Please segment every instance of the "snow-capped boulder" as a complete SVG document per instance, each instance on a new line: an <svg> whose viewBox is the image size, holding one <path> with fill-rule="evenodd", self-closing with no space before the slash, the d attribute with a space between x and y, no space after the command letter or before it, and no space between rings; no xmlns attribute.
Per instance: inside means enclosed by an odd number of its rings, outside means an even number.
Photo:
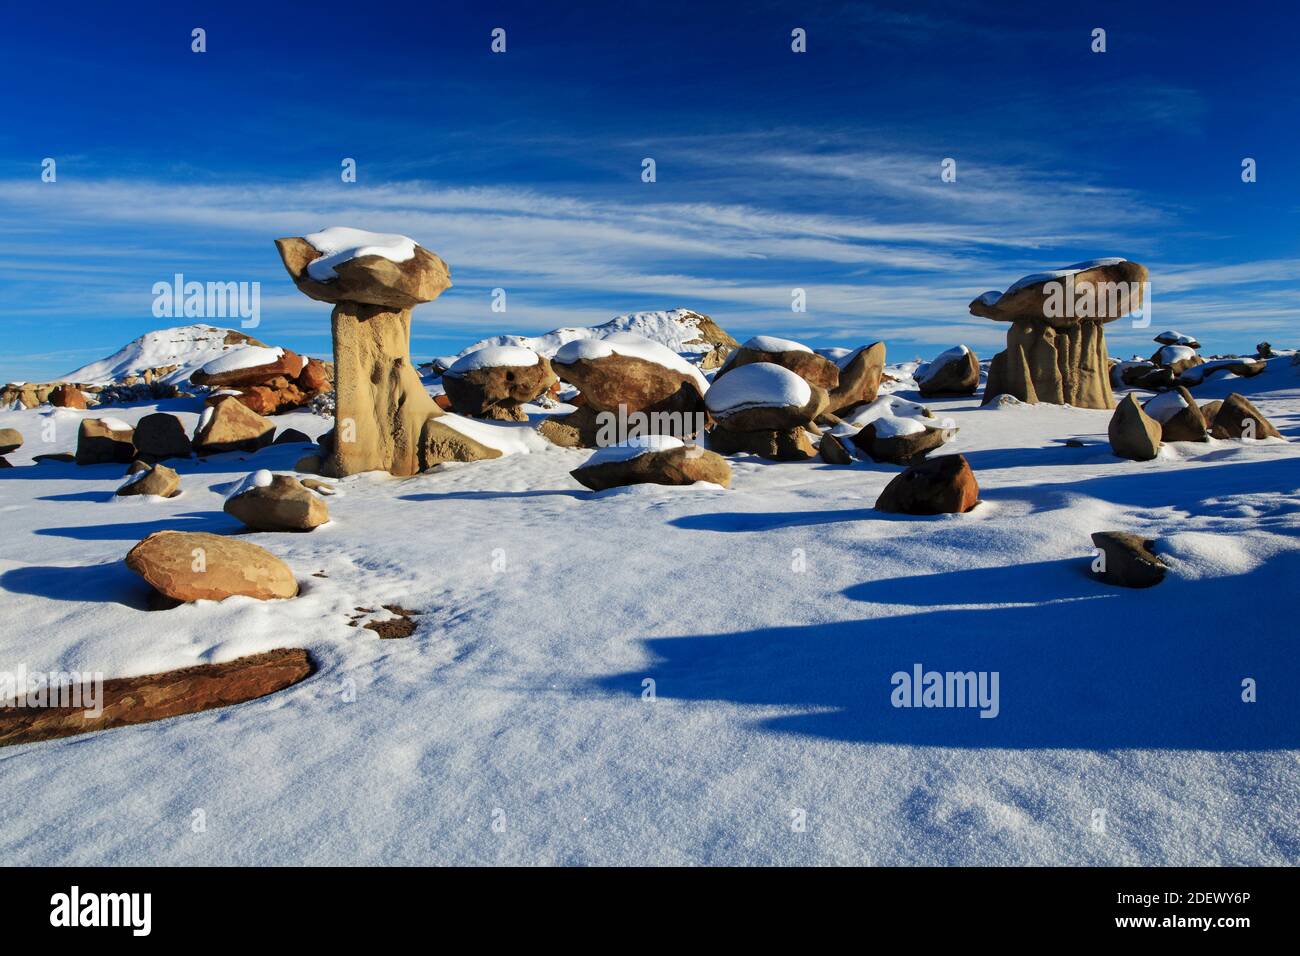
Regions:
<svg viewBox="0 0 1300 956"><path fill-rule="evenodd" d="M1281 434L1259 410L1256 406L1243 396L1237 393L1231 393L1214 412L1211 433L1215 438L1224 439L1244 438L1249 437L1256 439L1273 438L1285 440Z"/></svg>
<svg viewBox="0 0 1300 956"><path fill-rule="evenodd" d="M183 424L176 415L159 412L144 416L137 422L134 432L134 442L137 455L145 461L160 461L172 458L189 458L192 451L190 439Z"/></svg>
<svg viewBox="0 0 1300 956"><path fill-rule="evenodd" d="M870 422L852 437L852 442L875 462L910 465L922 459L945 442L943 429L928 427L917 419L904 417L882 416Z"/></svg>
<svg viewBox="0 0 1300 956"><path fill-rule="evenodd" d="M885 487L875 503L875 509L887 512L914 515L960 514L969 511L978 503L979 487L973 472L964 456L957 454L939 456L911 466L893 478Z"/></svg>
<svg viewBox="0 0 1300 956"><path fill-rule="evenodd" d="M537 400L558 382L548 360L532 350L515 346L488 346L464 355L444 372L442 380L453 410L462 415L508 421L524 421L528 418L521 405Z"/></svg>
<svg viewBox="0 0 1300 956"><path fill-rule="evenodd" d="M1155 336L1153 340L1157 343L1163 345L1185 346L1195 350L1200 348L1202 344L1193 337L1174 330L1167 330Z"/></svg>
<svg viewBox="0 0 1300 956"><path fill-rule="evenodd" d="M1138 535L1125 532L1108 531L1091 533L1091 538L1094 545L1099 551L1100 564L1096 560L1091 567L1101 580L1112 585L1135 588L1143 588L1153 586L1161 582L1167 571L1167 565L1153 552L1155 542Z"/></svg>
<svg viewBox="0 0 1300 956"><path fill-rule="evenodd" d="M1143 407L1145 414L1160 424L1162 442L1186 441L1202 442L1206 440L1207 426L1199 407L1185 387L1180 386L1151 398Z"/></svg>
<svg viewBox="0 0 1300 956"><path fill-rule="evenodd" d="M288 379L296 378L301 372L306 361L294 352L278 347L246 346L240 349L233 350L207 363L192 375L190 380L194 384L215 387L238 387L262 384L279 375Z"/></svg>
<svg viewBox="0 0 1300 956"><path fill-rule="evenodd" d="M709 412L721 427L738 432L787 429L804 426L812 422L826 409L829 399L825 389L811 383L795 372L779 364L761 361L735 368L717 378L704 398Z"/></svg>
<svg viewBox="0 0 1300 956"><path fill-rule="evenodd" d="M581 391L587 405L597 411L616 411L623 405L628 412L649 411L697 411L701 397L708 391L709 384L699 370L662 345L632 333L616 333L601 339L582 339L571 342L558 349L552 360L552 366L561 379L574 385Z"/></svg>
<svg viewBox="0 0 1300 956"><path fill-rule="evenodd" d="M331 316L334 346L335 424L348 423L352 440L337 442L323 468L332 477L370 470L382 470L401 476L415 474L430 465L421 455L442 442L442 437L428 434L430 424L444 414L424 387L410 356L411 308L434 299L451 284L447 263L410 239L337 227L304 237L290 237L275 241L285 266L300 291L314 299L336 304Z"/></svg>
<svg viewBox="0 0 1300 956"><path fill-rule="evenodd" d="M965 345L960 345L941 353L931 362L918 367L913 376L923 397L938 395L961 395L972 394L978 389L980 368L977 355Z"/></svg>
<svg viewBox="0 0 1300 956"><path fill-rule="evenodd" d="M1157 457L1161 443L1162 429L1161 424L1146 413L1134 395L1130 394L1120 401L1108 425L1108 438L1113 452L1116 456L1138 461L1152 460Z"/></svg>
<svg viewBox="0 0 1300 956"><path fill-rule="evenodd" d="M75 459L78 466L104 463L129 463L135 458L134 433L130 425L116 418L107 417L103 418L85 418L80 421Z"/></svg>
<svg viewBox="0 0 1300 956"><path fill-rule="evenodd" d="M1186 368L1176 377L1176 383L1190 388L1200 384L1217 373L1225 371L1237 377L1253 377L1267 370L1267 361L1245 358L1233 358L1207 361Z"/></svg>
<svg viewBox="0 0 1300 956"><path fill-rule="evenodd" d="M732 475L730 464L718 454L695 445L688 445L673 436L647 435L631 439L624 443L599 449L582 465L572 471L571 475L584 486L596 491L635 484L687 485L703 481L730 488Z"/></svg>
<svg viewBox="0 0 1300 956"><path fill-rule="evenodd" d="M773 336L756 336L747 341L731 355L714 380L715 385L735 370L756 363L771 363L794 372L810 384L829 392L839 384L839 368L836 363L800 343Z"/></svg>
<svg viewBox="0 0 1300 956"><path fill-rule="evenodd" d="M130 474L128 478L117 490L115 494L119 496L149 495L167 498L174 497L180 493L180 476L176 471L161 464L156 464Z"/></svg>
<svg viewBox="0 0 1300 956"><path fill-rule="evenodd" d="M1060 269L1027 276L1012 284L1004 293L986 292L970 302L970 314L1011 323L1007 336L1007 349L992 358L984 392L985 402L1006 393L1024 402L1066 404L1083 408L1111 409L1113 401L1108 372L1109 365L1103 325L1142 307L1148 275L1144 266L1124 259L1112 258L1092 260Z"/></svg>
<svg viewBox="0 0 1300 956"><path fill-rule="evenodd" d="M1202 364L1204 360L1197 353L1194 348L1184 345L1163 345L1151 357L1150 361L1155 366L1168 369L1176 378L1192 367Z"/></svg>
<svg viewBox="0 0 1300 956"><path fill-rule="evenodd" d="M297 478L286 475L275 475L265 470L259 470L246 477L226 499L223 509L255 531L309 531L329 521L328 508L323 498L302 484Z"/></svg>
<svg viewBox="0 0 1300 956"><path fill-rule="evenodd" d="M425 470L446 462L467 462L499 458L503 453L501 449L491 446L452 424L451 416L427 419L421 439L419 458L421 469ZM463 418L461 427L466 427Z"/></svg>
<svg viewBox="0 0 1300 956"><path fill-rule="evenodd" d="M221 397L213 404L205 408L192 441L193 451L200 456L232 451L255 451L271 443L275 430L275 423L248 408L235 397L226 395Z"/></svg>
<svg viewBox="0 0 1300 956"><path fill-rule="evenodd" d="M298 585L291 570L284 562L263 548L237 538L199 532L160 531L150 535L133 547L126 557L126 565L165 597L182 602L205 600L221 601L228 597L242 595L261 600L292 598L298 594Z"/></svg>

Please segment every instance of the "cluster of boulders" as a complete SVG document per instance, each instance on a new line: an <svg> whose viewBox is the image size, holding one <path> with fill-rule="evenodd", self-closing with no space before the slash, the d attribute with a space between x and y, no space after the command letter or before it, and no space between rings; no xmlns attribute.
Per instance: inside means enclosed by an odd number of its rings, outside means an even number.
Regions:
<svg viewBox="0 0 1300 956"><path fill-rule="evenodd" d="M467 353L443 372L442 381L452 410L459 414L480 418L507 421L527 421L524 405L536 401L559 383L548 359L531 349L517 346L489 346Z"/></svg>
<svg viewBox="0 0 1300 956"><path fill-rule="evenodd" d="M305 406L316 396L333 390L333 370L330 364L314 358L305 358L290 350L257 345L247 345L212 360L190 376L190 383L215 390L205 400L210 404L231 396L258 415L271 415Z"/></svg>
<svg viewBox="0 0 1300 956"><path fill-rule="evenodd" d="M1218 439L1282 439L1281 434L1249 400L1237 393L1230 394L1226 399L1198 405L1186 387L1179 386L1149 399L1143 406L1132 393L1119 403L1108 426L1108 435L1112 450L1119 457L1142 461L1156 459L1162 443L1182 441L1203 442L1212 437Z"/></svg>
<svg viewBox="0 0 1300 956"><path fill-rule="evenodd" d="M1111 384L1116 388L1135 387L1151 390L1166 390L1177 386L1195 387L1216 373L1225 371L1240 377L1252 377L1263 372L1267 366L1265 361L1251 358L1238 358L1205 360L1199 353L1200 343L1193 337L1174 330L1167 330L1156 336L1154 341L1160 346L1149 359L1117 362L1110 367Z"/></svg>

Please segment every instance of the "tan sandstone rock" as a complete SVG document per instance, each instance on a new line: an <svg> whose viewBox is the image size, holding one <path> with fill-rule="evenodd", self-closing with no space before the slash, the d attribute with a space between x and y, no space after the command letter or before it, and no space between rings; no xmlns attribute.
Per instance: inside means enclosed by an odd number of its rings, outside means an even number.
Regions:
<svg viewBox="0 0 1300 956"><path fill-rule="evenodd" d="M1140 461L1150 460L1157 457L1161 443L1162 426L1146 414L1134 396L1130 394L1119 403L1108 426L1108 437L1114 454L1120 457Z"/></svg>
<svg viewBox="0 0 1300 956"><path fill-rule="evenodd" d="M174 497L180 493L180 476L176 471L161 464L157 464L140 471L131 473L131 478L115 491L117 496L152 495L167 498Z"/></svg>
<svg viewBox="0 0 1300 956"><path fill-rule="evenodd" d="M132 548L126 557L126 564L164 596L176 601L219 600L241 594L260 600L291 598L298 594L298 585L290 569L281 560L257 545L233 538L200 532L160 531L150 535Z"/></svg>
<svg viewBox="0 0 1300 956"><path fill-rule="evenodd" d="M615 446L599 450L589 461L571 472L572 476L584 486L596 491L635 484L688 485L700 481L708 482L730 488L732 476L730 464L718 454L695 445L680 445L660 448L658 444L651 442L646 450L625 446Z"/></svg>
<svg viewBox="0 0 1300 956"><path fill-rule="evenodd" d="M528 417L521 406L537 400L559 381L548 359L529 349L512 346L489 346L469 353L459 359L444 372L442 380L453 410L461 415L507 421L526 421Z"/></svg>
<svg viewBox="0 0 1300 956"><path fill-rule="evenodd" d="M978 389L980 368L977 354L963 345L941 354L915 375L920 395L924 397L943 395L971 395Z"/></svg>
<svg viewBox="0 0 1300 956"><path fill-rule="evenodd" d="M323 498L292 476L275 475L262 471L253 474L226 500L223 510L256 531L309 531L329 521L328 508Z"/></svg>
<svg viewBox="0 0 1300 956"><path fill-rule="evenodd" d="M88 406L84 393L72 385L64 383L57 386L49 395L49 403L53 406L85 410Z"/></svg>
<svg viewBox="0 0 1300 956"><path fill-rule="evenodd" d="M272 442L275 430L275 423L249 409L234 396L222 396L204 412L192 442L194 453L205 455L234 451L256 451Z"/></svg>
<svg viewBox="0 0 1300 956"><path fill-rule="evenodd" d="M85 418L80 422L75 460L78 465L87 465L105 463L129 463L135 459L135 449L133 441L133 429L125 423L113 418Z"/></svg>
<svg viewBox="0 0 1300 956"><path fill-rule="evenodd" d="M886 348L884 342L877 342L856 351L839 369L838 382L829 392L828 409L836 415L846 415L860 406L876 400L886 359Z"/></svg>
<svg viewBox="0 0 1300 956"><path fill-rule="evenodd" d="M1140 588L1154 586L1163 580L1168 567L1154 552L1154 541L1126 532L1094 532L1090 537L1100 553L1100 570L1094 562L1094 572L1106 583L1125 587Z"/></svg>
<svg viewBox="0 0 1300 956"><path fill-rule="evenodd" d="M1215 413L1211 433L1213 437L1221 439L1242 438L1253 432L1252 437L1256 439L1284 437L1249 400L1237 393L1231 393L1222 403Z"/></svg>
<svg viewBox="0 0 1300 956"><path fill-rule="evenodd" d="M830 392L839 385L840 370L834 362L796 342L771 336L757 336L750 339L732 354L714 379L715 384L733 370L755 363L772 363L790 370L808 382Z"/></svg>
<svg viewBox="0 0 1300 956"><path fill-rule="evenodd" d="M16 450L21 447L24 441L22 434L17 429L9 428L0 428L0 455L8 454Z"/></svg>

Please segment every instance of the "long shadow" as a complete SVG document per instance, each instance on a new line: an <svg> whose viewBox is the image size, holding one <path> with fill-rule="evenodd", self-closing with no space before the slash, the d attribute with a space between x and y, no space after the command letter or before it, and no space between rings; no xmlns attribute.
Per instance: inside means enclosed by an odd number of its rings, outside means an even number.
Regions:
<svg viewBox="0 0 1300 956"><path fill-rule="evenodd" d="M66 567L31 565L15 568L0 575L0 587L7 592L36 595L47 599L73 602L118 603L140 610L148 609L149 586L120 560L103 564L78 567Z"/></svg>
<svg viewBox="0 0 1300 956"><path fill-rule="evenodd" d="M157 520L77 526L42 528L33 532L38 535L60 537L86 541L139 540L157 531L171 530L229 535L244 533L248 530L241 522L221 510L199 512L189 512L175 515L161 516Z"/></svg>
<svg viewBox="0 0 1300 956"><path fill-rule="evenodd" d="M719 634L648 639L646 645L660 660L647 668L597 680L597 686L612 693L641 694L643 678L654 678L658 697L794 709L797 713L758 720L765 730L852 742L968 748L1019 748L1260 750L1300 748L1300 660L1293 626L1259 607L1256 596L1293 594L1300 583L1300 552L1284 552L1247 575L1197 581L1170 578L1147 591L1113 588L1089 579L1086 559L873 581L847 589L847 597L866 602L924 609L896 616ZM982 719L977 708L904 708L891 704L892 676L920 663L926 671L999 673L998 716ZM1242 679L1258 681L1258 703L1242 702Z"/></svg>

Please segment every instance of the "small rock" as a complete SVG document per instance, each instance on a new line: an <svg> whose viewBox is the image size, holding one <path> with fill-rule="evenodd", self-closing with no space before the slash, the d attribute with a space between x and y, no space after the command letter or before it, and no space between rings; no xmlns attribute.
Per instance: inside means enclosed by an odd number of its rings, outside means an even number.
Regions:
<svg viewBox="0 0 1300 956"><path fill-rule="evenodd" d="M830 464L841 465L851 464L854 460L837 437L831 434L823 434L818 449L819 455L823 461Z"/></svg>
<svg viewBox="0 0 1300 956"><path fill-rule="evenodd" d="M684 445L680 440L664 436L649 436L620 445L598 450L589 461L571 472L571 476L586 487L596 491L636 484L687 485L702 481L730 488L732 477L730 464L719 454L694 445Z"/></svg>
<svg viewBox="0 0 1300 956"><path fill-rule="evenodd" d="M973 472L964 456L957 454L940 456L911 466L893 478L881 493L875 505L881 511L914 515L931 515L947 513L964 513L971 510L978 502L979 488Z"/></svg>
<svg viewBox="0 0 1300 956"><path fill-rule="evenodd" d="M21 447L24 441L22 434L17 429L9 428L0 428L0 455L5 455L14 451Z"/></svg>
<svg viewBox="0 0 1300 956"><path fill-rule="evenodd" d="M945 440L942 429L922 426L916 430L899 433L893 431L895 422L908 422L914 419L891 419L870 422L851 439L855 445L864 451L876 462L909 465L924 459L929 452L941 446Z"/></svg>
<svg viewBox="0 0 1300 956"><path fill-rule="evenodd" d="M1152 460L1157 457L1161 443L1161 424L1148 416L1131 393L1119 403L1108 426L1108 437L1114 454L1120 457L1138 461Z"/></svg>
<svg viewBox="0 0 1300 956"><path fill-rule="evenodd" d="M263 531L309 531L329 521L328 508L322 498L307 488L293 476L273 475L266 471L259 471L246 478L243 484L226 500L223 510L237 518L252 530Z"/></svg>
<svg viewBox="0 0 1300 956"><path fill-rule="evenodd" d="M270 443L275 433L275 423L249 409L234 396L223 396L205 410L192 442L195 453L203 455L232 451L256 451Z"/></svg>
<svg viewBox="0 0 1300 956"><path fill-rule="evenodd" d="M1166 564L1152 551L1155 542L1134 534L1123 532L1096 532L1091 535L1093 543L1100 551L1101 570L1096 572L1101 579L1107 583L1130 588L1145 588L1161 583L1168 569Z"/></svg>
<svg viewBox="0 0 1300 956"><path fill-rule="evenodd" d="M152 495L167 498L175 497L180 491L180 477L177 472L161 464L150 466L146 465L145 470L137 472L115 492L117 496Z"/></svg>

